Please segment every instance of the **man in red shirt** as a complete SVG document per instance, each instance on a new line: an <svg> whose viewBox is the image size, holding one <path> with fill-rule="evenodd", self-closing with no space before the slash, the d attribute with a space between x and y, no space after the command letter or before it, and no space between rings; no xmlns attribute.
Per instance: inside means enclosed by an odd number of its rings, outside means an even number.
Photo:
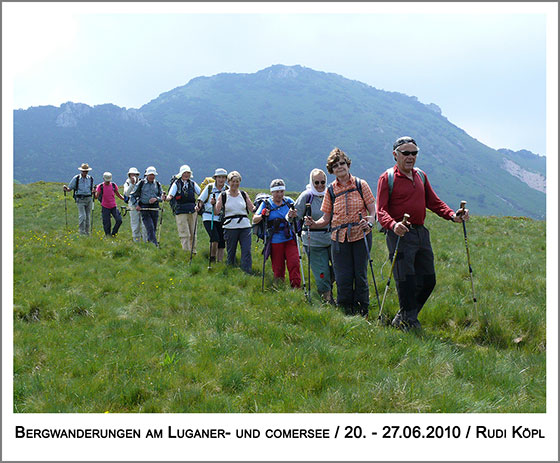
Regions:
<svg viewBox="0 0 560 463"><path fill-rule="evenodd" d="M436 281L433 254L428 230L424 226L427 208L443 218L458 223L469 218L468 209L461 215L451 209L436 195L425 173L414 167L419 149L415 140L410 137L400 137L393 143L393 155L397 165L385 172L379 177L377 189L377 218L387 233L386 241L390 256L393 256L398 236L401 236L393 274L397 287L400 309L393 320L392 325L400 329L421 328L418 318L418 314L434 289ZM405 213L410 215L408 227L401 223Z"/></svg>

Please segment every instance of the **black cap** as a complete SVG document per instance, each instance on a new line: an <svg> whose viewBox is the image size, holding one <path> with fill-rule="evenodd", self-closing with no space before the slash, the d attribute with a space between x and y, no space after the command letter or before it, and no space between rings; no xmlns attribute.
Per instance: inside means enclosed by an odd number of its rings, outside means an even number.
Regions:
<svg viewBox="0 0 560 463"><path fill-rule="evenodd" d="M398 147L404 144L411 143L417 146L417 145L416 141L412 138L408 136L404 136L397 139L393 144L393 150L394 150Z"/></svg>

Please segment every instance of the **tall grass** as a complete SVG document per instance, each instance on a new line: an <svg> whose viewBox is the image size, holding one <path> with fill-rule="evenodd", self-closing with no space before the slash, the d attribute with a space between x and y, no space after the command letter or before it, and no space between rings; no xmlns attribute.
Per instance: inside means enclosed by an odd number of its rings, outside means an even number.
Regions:
<svg viewBox="0 0 560 463"><path fill-rule="evenodd" d="M208 238L200 222L198 229L198 254L189 266L187 254L181 250L174 220L166 204L159 250L149 243L132 243L128 215L116 239L103 239L99 202L95 207L94 236L84 237L77 235L77 210L69 195L67 199L69 230L65 229L64 198L60 184L42 183L14 186L14 411L19 412L501 412L544 412L546 370L545 223L523 218L472 217L467 226L479 313L474 313L462 228L429 214L427 219L436 258L437 287L420 315L424 329L419 333L403 333L322 304L314 291L312 305L306 302L302 291L290 290L288 283L273 289L269 262L265 278L265 292L261 292L261 244L253 243L253 267L256 277L218 263L208 272ZM385 289L379 270L387 255L383 234L375 234L372 255L379 288ZM386 305L391 316L398 310L393 282ZM369 288L373 315L377 313L373 287Z"/></svg>

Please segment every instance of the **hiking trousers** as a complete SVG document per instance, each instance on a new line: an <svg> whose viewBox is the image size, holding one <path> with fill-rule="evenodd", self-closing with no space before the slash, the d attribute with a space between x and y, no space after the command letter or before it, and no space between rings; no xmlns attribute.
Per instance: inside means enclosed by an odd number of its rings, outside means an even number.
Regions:
<svg viewBox="0 0 560 463"><path fill-rule="evenodd" d="M288 269L291 288L299 288L301 284L300 264L297 245L295 241L292 239L288 241L280 243L271 243L271 261L274 277L284 281L286 265Z"/></svg>
<svg viewBox="0 0 560 463"><path fill-rule="evenodd" d="M92 205L93 205L92 196L87 196L89 197L76 198L76 203L78 208L79 220L79 233L83 235L89 235L91 227Z"/></svg>
<svg viewBox="0 0 560 463"><path fill-rule="evenodd" d="M337 305L341 306L347 315L358 314L367 315L369 303L369 294L368 277L367 273L369 258L363 238L357 241L349 242L346 237L344 242L335 247L335 242L331 245L333 266L337 288ZM372 237L371 232L366 235L368 242L368 248L371 249ZM334 251L337 246L339 251Z"/></svg>
<svg viewBox="0 0 560 463"><path fill-rule="evenodd" d="M193 241L193 236L195 232L195 229L198 216L197 213L184 213L175 215L179 238L180 238L182 249L185 251L190 252ZM195 235L194 239L195 239L193 250L193 254L196 254L196 244L197 238Z"/></svg>
<svg viewBox="0 0 560 463"><path fill-rule="evenodd" d="M107 208L102 206L102 219L104 231L106 236L115 235L117 234L120 227L122 223L122 218L120 213L117 207ZM115 220L115 225L111 231L111 215Z"/></svg>
<svg viewBox="0 0 560 463"><path fill-rule="evenodd" d="M134 209L134 205L129 212L132 235L133 242L147 241L147 233L145 228L142 222L141 212Z"/></svg>
<svg viewBox="0 0 560 463"><path fill-rule="evenodd" d="M411 225L409 230L400 240L393 273L396 284L401 316L405 322L417 321L418 314L431 294L436 284L434 257L430 240L429 230L421 225ZM386 241L390 256L393 255L398 235L391 231L387 231Z"/></svg>
<svg viewBox="0 0 560 463"><path fill-rule="evenodd" d="M147 232L147 241L151 242L158 246L157 237L156 238L157 223L159 215L159 210L143 210L139 212L141 212L142 220Z"/></svg>
<svg viewBox="0 0 560 463"><path fill-rule="evenodd" d="M310 259L312 272L316 283L319 294L323 294L332 290L332 269L330 264L331 260L331 246L321 247L315 246L311 246L311 255ZM304 245L305 251L309 258L309 250L308 246Z"/></svg>
<svg viewBox="0 0 560 463"><path fill-rule="evenodd" d="M241 252L241 261L240 265L241 269L247 273L252 273L252 257L251 252L252 238L251 234L252 230L251 226L246 228L240 228L224 229L224 236L226 241L227 255L227 264L232 266L235 265L236 252L238 243L240 244Z"/></svg>

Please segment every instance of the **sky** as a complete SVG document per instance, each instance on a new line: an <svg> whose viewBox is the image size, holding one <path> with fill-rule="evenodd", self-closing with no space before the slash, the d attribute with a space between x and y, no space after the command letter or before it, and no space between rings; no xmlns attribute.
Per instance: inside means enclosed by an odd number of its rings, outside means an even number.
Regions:
<svg viewBox="0 0 560 463"><path fill-rule="evenodd" d="M13 80L12 109L43 105L59 105L68 101L93 105L109 103L128 108L138 108L164 92L185 84L192 78L225 72L252 73L274 64L301 65L318 71L333 72L383 90L401 92L418 98L422 103L436 103L448 119L475 138L493 148L526 149L544 156L546 151L547 10L542 4L427 4L290 4L153 4L149 3L85 4L3 4L3 49Z"/></svg>

